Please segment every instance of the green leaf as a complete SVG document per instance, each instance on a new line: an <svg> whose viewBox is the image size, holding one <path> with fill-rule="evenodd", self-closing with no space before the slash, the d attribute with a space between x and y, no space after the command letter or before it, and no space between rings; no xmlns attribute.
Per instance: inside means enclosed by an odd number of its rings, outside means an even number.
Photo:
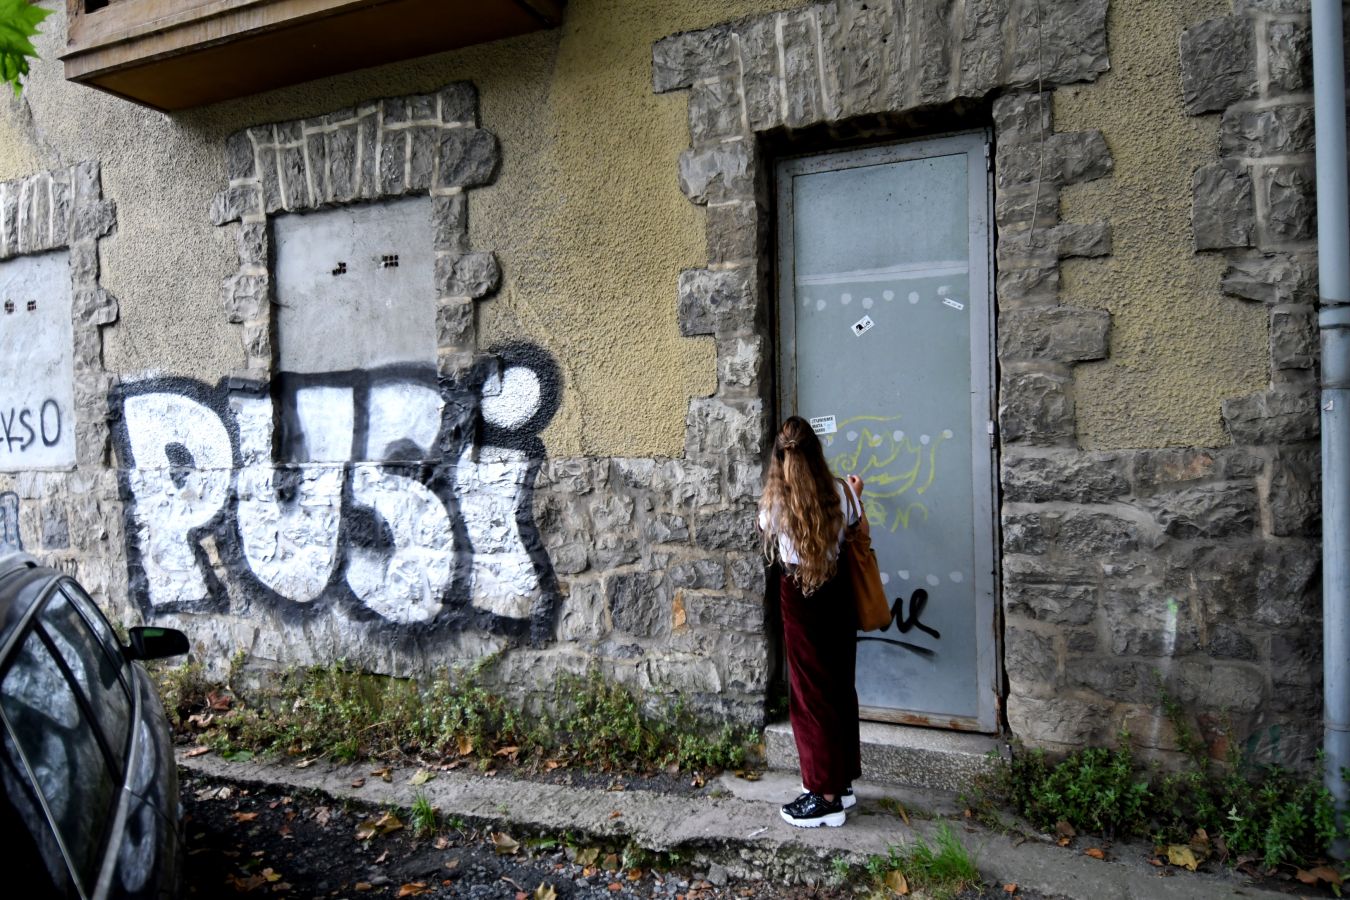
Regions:
<svg viewBox="0 0 1350 900"><path fill-rule="evenodd" d="M53 11L32 4L25 0L0 0L0 80L12 85L17 96L22 90L21 79L29 73L29 59L37 59L37 52L30 39L40 33L38 27Z"/></svg>

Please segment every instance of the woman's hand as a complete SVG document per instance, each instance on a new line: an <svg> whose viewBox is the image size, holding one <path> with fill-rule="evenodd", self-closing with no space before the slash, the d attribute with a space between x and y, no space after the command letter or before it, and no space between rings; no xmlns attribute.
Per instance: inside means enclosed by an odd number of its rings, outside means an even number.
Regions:
<svg viewBox="0 0 1350 900"><path fill-rule="evenodd" d="M862 479L855 475L849 475L847 478L847 482L856 496L861 497L864 487L864 483Z"/></svg>

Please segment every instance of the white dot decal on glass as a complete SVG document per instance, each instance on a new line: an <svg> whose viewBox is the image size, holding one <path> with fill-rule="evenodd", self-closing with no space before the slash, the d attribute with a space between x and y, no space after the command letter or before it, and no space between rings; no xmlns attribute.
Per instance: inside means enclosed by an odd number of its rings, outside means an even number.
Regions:
<svg viewBox="0 0 1350 900"><path fill-rule="evenodd" d="M816 310L824 310L827 305L827 301L823 299L816 300Z"/></svg>
<svg viewBox="0 0 1350 900"><path fill-rule="evenodd" d="M953 436L953 432L949 429L944 429L941 436L945 439L951 439Z"/></svg>
<svg viewBox="0 0 1350 900"><path fill-rule="evenodd" d="M869 297L865 297L862 301L862 306L867 309L873 308L874 303L873 298Z"/></svg>
<svg viewBox="0 0 1350 900"><path fill-rule="evenodd" d="M809 307L812 302L811 298L807 296L803 296L802 301L804 307Z"/></svg>
<svg viewBox="0 0 1350 900"><path fill-rule="evenodd" d="M852 299L852 295L846 292L840 295L840 300L842 304L847 305L851 303Z"/></svg>
<svg viewBox="0 0 1350 900"><path fill-rule="evenodd" d="M532 418L540 406L541 388L538 376L531 368L517 366L507 369L502 379L500 392L482 397L480 409L484 419L494 425L504 428L516 428Z"/></svg>
<svg viewBox="0 0 1350 900"><path fill-rule="evenodd" d="M927 583L931 586L935 587L940 584L940 579L937 575L929 574L925 579Z"/></svg>
<svg viewBox="0 0 1350 900"><path fill-rule="evenodd" d="M928 435L925 434L920 436L920 444L926 445L930 443L931 439L932 438Z"/></svg>
<svg viewBox="0 0 1350 900"><path fill-rule="evenodd" d="M898 570L897 573L902 580L909 580L910 576L910 572L907 570Z"/></svg>
<svg viewBox="0 0 1350 900"><path fill-rule="evenodd" d="M893 291L888 289L883 291L882 296L884 300L888 302L893 300L895 295Z"/></svg>
<svg viewBox="0 0 1350 900"><path fill-rule="evenodd" d="M858 432L854 431L849 431L846 435L848 441L853 442L857 440L858 436Z"/></svg>
<svg viewBox="0 0 1350 900"><path fill-rule="evenodd" d="M911 291L908 295L908 299L909 303L913 304L917 304L919 300L919 294L915 291Z"/></svg>
<svg viewBox="0 0 1350 900"><path fill-rule="evenodd" d="M952 290L950 285L941 285L938 289L938 295L946 295L951 294Z"/></svg>
<svg viewBox="0 0 1350 900"><path fill-rule="evenodd" d="M948 574L950 579L953 583L961 583L964 579L964 574L959 571L954 571Z"/></svg>
<svg viewBox="0 0 1350 900"><path fill-rule="evenodd" d="M903 440L905 433L903 430L895 430L892 435L893 439L897 442Z"/></svg>
<svg viewBox="0 0 1350 900"><path fill-rule="evenodd" d="M880 575L881 584L885 585L889 583L890 579L889 573L881 572Z"/></svg>

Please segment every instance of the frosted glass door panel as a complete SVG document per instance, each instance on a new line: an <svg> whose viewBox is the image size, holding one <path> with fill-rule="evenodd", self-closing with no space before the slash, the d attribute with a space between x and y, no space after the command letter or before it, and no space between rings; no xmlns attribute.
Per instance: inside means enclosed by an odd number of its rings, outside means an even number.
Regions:
<svg viewBox="0 0 1350 900"><path fill-rule="evenodd" d="M987 180L981 136L967 135L914 145L791 161L780 168L780 214L784 214L781 304L784 410L813 420L836 475L856 474L866 482L864 500L894 619L886 631L859 634L857 687L864 717L993 728L992 536L989 404Z"/></svg>

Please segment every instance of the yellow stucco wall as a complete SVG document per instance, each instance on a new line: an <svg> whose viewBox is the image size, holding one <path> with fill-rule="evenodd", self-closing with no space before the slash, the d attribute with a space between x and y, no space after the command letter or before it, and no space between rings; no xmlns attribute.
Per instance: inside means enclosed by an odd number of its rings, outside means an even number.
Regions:
<svg viewBox="0 0 1350 900"><path fill-rule="evenodd" d="M650 45L668 34L763 11L800 5L803 0L572 0L562 29L335 77L166 117L64 80L58 56L64 45L64 21L50 16L23 99L0 103L0 180L93 158L102 161L104 196L118 202L118 232L101 243L103 286L120 299L121 318L105 335L105 366L125 376L178 373L212 383L244 362L237 327L227 324L219 297L220 281L238 269L231 229L212 226L207 215L213 195L224 186L223 139L242 126L320 114L364 99L429 91L453 80L471 79L480 91L480 119L501 140L502 164L496 183L470 195L472 246L497 252L505 275L502 291L479 307L480 342L528 339L552 351L567 378L562 408L544 438L550 455L681 455L688 399L716 389L712 340L681 338L675 318L677 272L706 262L702 211L680 194L676 179L678 153L688 145L685 93L656 96L651 92Z"/></svg>
<svg viewBox="0 0 1350 900"><path fill-rule="evenodd" d="M1110 220L1113 226L1113 254L1105 259L1067 260L1062 268L1061 294L1064 304L1108 309L1112 314L1110 358L1077 367L1075 388L1080 444L1089 449L1224 445L1229 442L1220 418L1221 400L1264 389L1268 371L1266 310L1260 305L1222 296L1218 286L1225 265L1221 253L1194 254L1190 224L1192 172L1216 157L1218 114L1191 118L1182 112L1178 44L1182 30L1205 19L1232 13L1228 0L1184 0L1163 4L1150 0L1111 0L1108 26L1112 70L1093 85L1061 89L1055 96L1055 127L1060 131L1099 128L1114 155L1114 177L1067 189L1060 200L1064 221Z"/></svg>

